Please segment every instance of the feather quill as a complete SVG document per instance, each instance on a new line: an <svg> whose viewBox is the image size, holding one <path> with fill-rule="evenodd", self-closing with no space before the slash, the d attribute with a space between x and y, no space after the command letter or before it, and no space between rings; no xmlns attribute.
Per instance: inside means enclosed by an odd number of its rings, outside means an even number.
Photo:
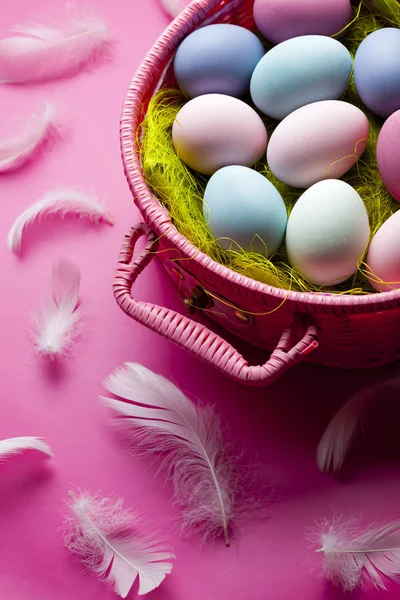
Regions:
<svg viewBox="0 0 400 600"><path fill-rule="evenodd" d="M26 123L23 131L19 134L7 140L0 141L0 173L4 173L10 171L18 169L38 152L50 138L55 136L59 130L59 124L56 112L54 106L47 102L43 112L33 116L30 121Z"/></svg>
<svg viewBox="0 0 400 600"><path fill-rule="evenodd" d="M386 589L384 577L400 584L400 521L392 522L374 526L360 534L355 532L353 523L344 521L341 519L332 524L325 523L320 537L321 547L317 552L324 554L323 577L337 586L342 586L345 591L351 591L363 584L363 575L370 579L376 589Z"/></svg>
<svg viewBox="0 0 400 600"><path fill-rule="evenodd" d="M317 462L318 466L321 471L337 473L342 467L350 449L354 442L364 420L366 414L373 403L381 399L383 393L388 390L399 389L400 385L399 377L394 377L382 383L369 388L358 393L351 397L349 401L343 405L330 421L322 436L317 449Z"/></svg>
<svg viewBox="0 0 400 600"><path fill-rule="evenodd" d="M70 9L67 14L65 20L54 26L38 23L31 23L14 27L13 31L15 35L0 40L0 83L19 83L45 81L66 76L77 72L83 65L96 60L107 52L109 45L109 33L104 23L96 17L80 14Z"/></svg>
<svg viewBox="0 0 400 600"><path fill-rule="evenodd" d="M157 588L172 570L172 564L168 561L174 558L173 553L156 540L155 536L141 529L138 516L123 508L123 500L115 497L103 497L99 494L81 493L77 495L70 491L67 503L69 510L65 517L65 544L69 551L83 562L91 570L113 586L116 593L123 598L127 596L136 579L139 579L139 595L144 595Z"/></svg>
<svg viewBox="0 0 400 600"><path fill-rule="evenodd" d="M175 18L181 13L183 9L182 0L161 0L161 4L163 9L170 17Z"/></svg>
<svg viewBox="0 0 400 600"><path fill-rule="evenodd" d="M91 198L82 192L77 190L72 189L70 190L62 190L50 192L28 208L17 218L9 231L7 239L7 246L10 251L16 252L21 248L23 236L25 229L38 219L45 215L47 216L56 214L62 217L67 214L74 214L82 218L88 219L94 222L104 221L111 225L114 224L112 220L94 197Z"/></svg>
<svg viewBox="0 0 400 600"><path fill-rule="evenodd" d="M52 360L67 354L80 329L81 311L78 305L80 281L80 271L72 262L65 260L57 260L53 266L51 280L51 288L48 294L40 317L36 319L36 326L33 334L36 352L49 356Z"/></svg>
<svg viewBox="0 0 400 600"><path fill-rule="evenodd" d="M18 454L26 450L36 450L46 454L49 456L53 456L53 452L47 443L43 439L35 437L25 436L0 440L0 460L7 458L12 455Z"/></svg>
<svg viewBox="0 0 400 600"><path fill-rule="evenodd" d="M161 452L165 454L163 465L173 481L176 502L183 506L184 530L189 530L194 528L202 530L205 536L224 532L226 546L230 545L229 528L234 516L236 484L234 465L225 445L219 419L216 415L213 408L196 406L170 381L138 364L125 363L105 380L104 385L107 390L125 401L119 399L103 398L105 402L132 432L134 442L148 452Z"/></svg>

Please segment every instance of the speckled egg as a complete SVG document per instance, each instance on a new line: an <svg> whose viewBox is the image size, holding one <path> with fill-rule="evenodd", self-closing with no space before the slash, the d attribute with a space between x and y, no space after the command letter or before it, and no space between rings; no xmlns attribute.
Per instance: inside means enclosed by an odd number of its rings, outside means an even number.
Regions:
<svg viewBox="0 0 400 600"><path fill-rule="evenodd" d="M389 117L382 126L378 139L377 146L377 160L378 166L383 182L391 195L398 201L400 201L400 109Z"/></svg>
<svg viewBox="0 0 400 600"><path fill-rule="evenodd" d="M229 96L217 94L209 94L200 96L191 100L180 109L173 124L172 133L173 144L179 157L191 168L203 174L210 175L224 166L232 165L253 166L265 153L267 142L267 133L264 125L258 114L249 106L239 99Z"/></svg>
<svg viewBox="0 0 400 600"><path fill-rule="evenodd" d="M366 262L372 271L369 277L370 284L378 291L382 292L400 288L400 212L398 211L391 216L380 228L374 236L370 244L369 250L367 255Z"/></svg>
<svg viewBox="0 0 400 600"><path fill-rule="evenodd" d="M293 37L311 34L330 36L340 31L350 22L352 14L350 0L254 0L254 17L258 28L268 40L278 43Z"/></svg>
<svg viewBox="0 0 400 600"><path fill-rule="evenodd" d="M252 99L256 106L264 113L276 119L282 119L295 110L310 103L325 100L341 98L346 89L352 69L352 58L346 47L336 40L323 36L311 35L290 39L272 48L260 61L256 67L252 76L250 90Z"/></svg>
<svg viewBox="0 0 400 600"><path fill-rule="evenodd" d="M287 223L287 212L282 198L275 186L261 174L249 168L241 166L229 166L219 170L210 179L205 189L203 209L205 219L212 233L223 248L258 252L264 255L272 255L282 243Z"/></svg>
<svg viewBox="0 0 400 600"><path fill-rule="evenodd" d="M310 187L297 201L289 217L286 234L286 245L290 263L311 283L321 286L334 285L344 281L354 274L358 267L358 263L367 248L370 232L368 216L364 203L358 193L348 184L340 180L324 180Z"/></svg>
<svg viewBox="0 0 400 600"><path fill-rule="evenodd" d="M306 188L321 180L328 179L337 179L343 176L355 163L365 149L368 141L369 131L369 123L363 112L354 105L336 100L329 100L314 103L301 107L286 117L276 128L271 137L267 152L267 160L272 173L280 180L295 187Z"/></svg>
<svg viewBox="0 0 400 600"><path fill-rule="evenodd" d="M400 30L395 28L382 28L373 32L364 39L357 51L354 62L354 78L357 91L362 101L371 111L383 117L387 117L400 108Z"/></svg>
<svg viewBox="0 0 400 600"><path fill-rule="evenodd" d="M197 29L186 38L180 45L176 53L174 61L174 71L177 82L190 99L205 94L214 93L225 94L238 97L248 93L251 75L255 67L265 53L262 43L252 32L242 27L230 24L214 24Z"/></svg>

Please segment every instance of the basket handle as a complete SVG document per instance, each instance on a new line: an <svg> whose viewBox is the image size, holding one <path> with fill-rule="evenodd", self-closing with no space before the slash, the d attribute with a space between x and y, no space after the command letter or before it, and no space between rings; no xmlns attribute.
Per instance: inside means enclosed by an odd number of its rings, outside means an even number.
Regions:
<svg viewBox="0 0 400 600"><path fill-rule="evenodd" d="M125 239L120 252L118 266L113 287L117 303L127 315L173 342L235 380L248 385L267 385L276 380L289 369L297 364L318 346L318 331L315 324L307 324L303 338L294 345L294 324L284 331L275 349L266 363L260 366L251 366L237 350L221 337L204 326L177 312L151 303L135 300L132 296L132 287L138 277L156 254L157 242L155 233L144 223L140 223L131 229ZM147 236L147 244L143 252L135 258L133 255L136 243L141 236Z"/></svg>

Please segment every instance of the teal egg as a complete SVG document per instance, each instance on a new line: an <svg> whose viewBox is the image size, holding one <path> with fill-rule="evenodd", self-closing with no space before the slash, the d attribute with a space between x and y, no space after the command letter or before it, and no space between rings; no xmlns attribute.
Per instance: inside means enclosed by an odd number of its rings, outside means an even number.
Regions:
<svg viewBox="0 0 400 600"><path fill-rule="evenodd" d="M287 221L287 212L282 198L275 186L261 174L249 168L242 166L227 166L217 171L210 179L206 187L204 195L203 212L211 232L223 248L227 249L251 251L270 256L278 249L284 238Z"/></svg>
<svg viewBox="0 0 400 600"><path fill-rule="evenodd" d="M346 47L336 40L328 37L316 35L307 35L290 39L279 44L273 48L260 60L253 73L250 86L251 96L254 103L263 113L276 119L283 119L292 112L301 107L318 101L339 99L345 91L351 74L352 66L352 58Z"/></svg>

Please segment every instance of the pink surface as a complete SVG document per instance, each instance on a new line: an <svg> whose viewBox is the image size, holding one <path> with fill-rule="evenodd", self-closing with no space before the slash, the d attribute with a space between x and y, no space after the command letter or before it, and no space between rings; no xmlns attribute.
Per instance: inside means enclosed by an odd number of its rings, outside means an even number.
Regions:
<svg viewBox="0 0 400 600"><path fill-rule="evenodd" d="M383 376L384 372L346 373L310 366L301 366L272 388L255 390L237 386L162 339L129 320L117 307L110 291L122 236L139 217L131 202L120 159L118 128L121 104L130 79L143 56L167 22L155 0L97 0L96 5L118 41L113 62L74 79L30 87L0 87L2 122L40 108L46 99L55 99L63 106L71 124L68 139L55 144L51 151L16 174L0 176L1 213L0 234L4 242L0 253L3 290L0 323L3 350L0 416L0 439L20 435L44 436L57 454L51 461L34 454L17 457L0 466L0 599L84 600L115 598L113 592L73 560L63 547L60 510L70 485L124 496L127 505L142 512L172 542L177 558L173 574L150 597L156 600L309 600L342 598L342 594L318 580L319 559L304 537L313 522L336 513L359 514L366 521L398 516L400 481L397 461L372 466L370 457L356 472L339 482L319 473L315 464L315 447L323 428L338 405L356 389ZM178 510L169 503L172 489L155 478L155 466L144 460L132 461L122 439L109 425L109 418L97 400L103 378L125 360L137 361L175 380L185 391L217 406L237 448L243 453L242 464L254 466L256 492L265 496L265 515L241 520L230 550L218 541L202 548L198 539L184 540L173 529ZM71 360L58 367L34 356L29 335L30 314L40 307L45 283L54 259L62 255L76 262L82 270L82 299L86 320L84 332ZM93 227L71 220L43 224L30 235L21 259L7 252L4 239L15 217L44 191L72 184L94 192L111 208L117 225ZM137 296L182 311L182 306L159 264L154 261L137 284ZM14 0L2 16L1 35L14 23L49 12L46 0L36 0L34 12L28 0ZM354 597L373 599L383 595L368 588ZM266 358L241 345L239 349L256 362ZM399 588L390 585L386 598L398 598ZM51 4L56 11L65 1L55 0Z"/></svg>

